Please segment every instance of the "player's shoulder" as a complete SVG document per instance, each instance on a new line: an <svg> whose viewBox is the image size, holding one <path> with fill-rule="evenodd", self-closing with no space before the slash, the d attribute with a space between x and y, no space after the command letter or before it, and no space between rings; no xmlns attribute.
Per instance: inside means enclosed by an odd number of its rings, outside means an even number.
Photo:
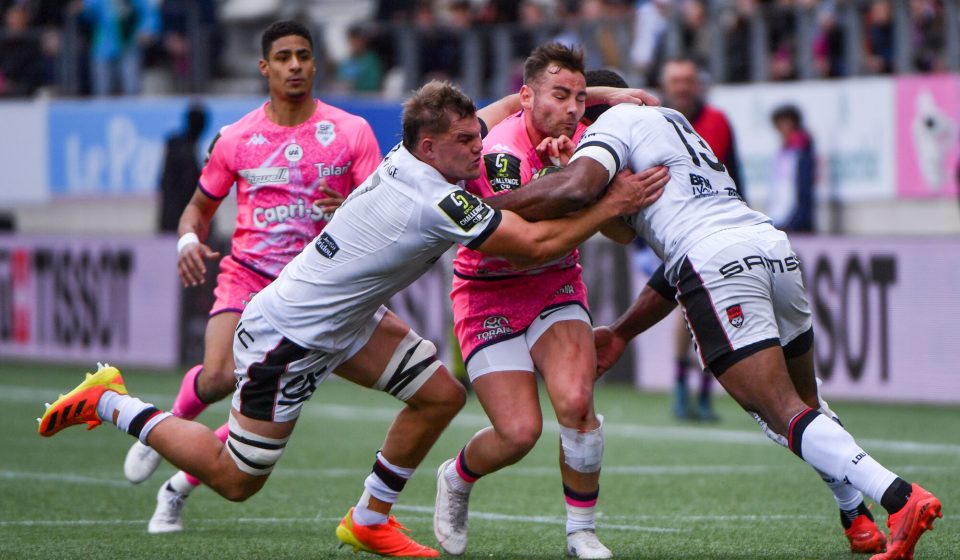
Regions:
<svg viewBox="0 0 960 560"><path fill-rule="evenodd" d="M523 121L522 112L511 115L490 129L483 142L483 149L484 153L491 153L495 152L508 153L516 155L520 155L523 151L522 145L527 133Z"/></svg>
<svg viewBox="0 0 960 560"><path fill-rule="evenodd" d="M359 127L371 127L365 118L349 112L334 105L329 104L321 100L316 99L317 107L313 119L319 121L327 120L341 125Z"/></svg>

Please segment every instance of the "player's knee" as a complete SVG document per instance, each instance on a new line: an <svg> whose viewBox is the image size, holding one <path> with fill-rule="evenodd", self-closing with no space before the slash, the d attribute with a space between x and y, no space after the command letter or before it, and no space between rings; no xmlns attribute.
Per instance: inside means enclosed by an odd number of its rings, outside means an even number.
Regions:
<svg viewBox="0 0 960 560"><path fill-rule="evenodd" d="M564 456L564 462L575 471L582 473L593 473L599 471L601 467L604 446L603 429L603 416L597 415L599 426L592 430L585 431L561 425L560 430L561 444Z"/></svg>
<svg viewBox="0 0 960 560"><path fill-rule="evenodd" d="M453 379L443 379L450 377L441 363L436 357L437 347L430 341L424 339L411 329L397 346L394 352L373 388L386 392L415 408L426 405L436 408L443 403L444 397L454 399L450 404L455 405L466 397L458 397L452 385Z"/></svg>
<svg viewBox="0 0 960 560"><path fill-rule="evenodd" d="M554 401L555 411L559 421L563 425L579 428L583 428L585 423L592 419L593 414L591 413L593 396L592 390L585 388L579 388L564 392L562 396Z"/></svg>
<svg viewBox="0 0 960 560"><path fill-rule="evenodd" d="M518 419L514 421L498 430L502 438L508 455L514 459L518 459L526 455L534 446L538 440L542 432L542 422L538 420L528 419Z"/></svg>

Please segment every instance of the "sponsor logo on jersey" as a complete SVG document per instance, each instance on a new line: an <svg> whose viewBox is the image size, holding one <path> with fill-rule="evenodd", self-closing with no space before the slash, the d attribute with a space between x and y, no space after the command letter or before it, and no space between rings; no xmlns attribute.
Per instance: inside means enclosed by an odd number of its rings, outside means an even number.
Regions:
<svg viewBox="0 0 960 560"><path fill-rule="evenodd" d="M319 177L339 176L348 172L352 164L352 161L347 161L344 165L334 166L330 166L324 163L315 163Z"/></svg>
<svg viewBox="0 0 960 560"><path fill-rule="evenodd" d="M331 236L327 232L323 232L317 239L315 243L315 247L319 253L329 259L333 258L339 250L339 246Z"/></svg>
<svg viewBox="0 0 960 560"><path fill-rule="evenodd" d="M317 123L315 135L317 141L325 147L329 146L334 141L336 137L335 125L329 121L325 120Z"/></svg>
<svg viewBox="0 0 960 560"><path fill-rule="evenodd" d="M290 143L284 150L284 155L288 161L292 162L296 162L301 160L304 154L303 148L299 145L295 143Z"/></svg>
<svg viewBox="0 0 960 560"><path fill-rule="evenodd" d="M247 169L239 170L239 175L245 179L251 186L267 184L289 184L289 167L265 167L263 168Z"/></svg>
<svg viewBox="0 0 960 560"><path fill-rule="evenodd" d="M467 233L475 226L483 221L492 211L490 207L468 192L458 189L442 199L437 206L459 227Z"/></svg>
<svg viewBox="0 0 960 560"><path fill-rule="evenodd" d="M769 270L774 273L782 273L796 271L800 265L799 259L794 255L781 259L771 259L758 255L753 255L729 262L719 268L719 272L725 279L755 268L760 268Z"/></svg>
<svg viewBox="0 0 960 560"><path fill-rule="evenodd" d="M744 317L743 312L741 306L738 304L728 307L726 310L727 316L730 323L733 327L738 328L742 326L744 321Z"/></svg>
<svg viewBox="0 0 960 560"><path fill-rule="evenodd" d="M505 335L512 334L513 330L509 325L509 321L506 317L498 315L493 315L486 318L483 323L484 332L477 334L478 341L488 341Z"/></svg>
<svg viewBox="0 0 960 560"><path fill-rule="evenodd" d="M280 397L277 402L281 405L291 405L306 401L315 392L320 380L328 368L324 367L316 371L311 371L304 374L297 375L285 383L281 390L282 399Z"/></svg>
<svg viewBox="0 0 960 560"><path fill-rule="evenodd" d="M508 153L499 152L485 154L483 158L487 180L494 192L499 192L513 190L520 187L521 177L521 162L519 158Z"/></svg>
<svg viewBox="0 0 960 560"><path fill-rule="evenodd" d="M249 139L246 143L247 146L259 146L268 143L268 140L260 133L254 133ZM211 145L211 152L212 150L212 143ZM219 133L217 137L219 138Z"/></svg>
<svg viewBox="0 0 960 560"><path fill-rule="evenodd" d="M273 224L282 223L292 219L309 219L315 222L329 219L319 207L309 204L303 198L298 198L296 202L267 207L255 207L252 211L252 218L254 226L261 228L266 228Z"/></svg>

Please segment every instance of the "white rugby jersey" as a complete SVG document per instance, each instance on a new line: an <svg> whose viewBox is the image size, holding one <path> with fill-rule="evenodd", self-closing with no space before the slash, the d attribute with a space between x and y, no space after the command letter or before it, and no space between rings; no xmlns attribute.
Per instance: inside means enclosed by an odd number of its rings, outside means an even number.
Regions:
<svg viewBox="0 0 960 560"><path fill-rule="evenodd" d="M418 160L399 144L384 159L375 172L348 197L321 234L285 267L275 281L256 295L253 301L270 324L291 341L306 348L332 352L342 349L380 306L427 271L455 242L475 249L496 229L501 219L500 213L463 189L461 184L451 184L434 168Z"/></svg>
<svg viewBox="0 0 960 560"><path fill-rule="evenodd" d="M673 284L676 280L676 270L685 254L701 239L726 229L751 226L770 222L768 217L749 208L740 197L735 184L722 164L681 113L667 108L619 104L604 112L584 134L573 158L590 157L606 167L611 178L625 167L637 172L660 164L669 168L670 179L659 199L635 215L625 218L638 234L643 236L666 265L666 278Z"/></svg>

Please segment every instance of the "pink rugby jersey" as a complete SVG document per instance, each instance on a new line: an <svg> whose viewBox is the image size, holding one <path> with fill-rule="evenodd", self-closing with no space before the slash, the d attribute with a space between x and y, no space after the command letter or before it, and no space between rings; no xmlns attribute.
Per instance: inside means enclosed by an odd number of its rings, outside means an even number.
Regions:
<svg viewBox="0 0 960 560"><path fill-rule="evenodd" d="M483 159L480 179L466 183L467 190L481 197L496 196L518 188L528 183L544 166L526 130L523 113L519 112L509 117L491 129L483 141ZM461 246L454 261L455 272L462 278L480 277L494 280L498 276L508 277L543 273L550 270L560 270L579 265L577 249L557 260L533 269L518 270L504 258L487 255ZM576 145L586 127L579 123L572 139Z"/></svg>
<svg viewBox="0 0 960 560"><path fill-rule="evenodd" d="M238 211L235 231L232 238L231 256L243 265L271 278L277 277L284 266L318 235L331 217L313 205L314 201L328 196L320 187L321 180L345 197L375 171L381 159L379 145L369 124L362 118L316 100L316 110L308 121L293 127L280 126L269 119L266 112L268 102L221 130L201 175L199 188L210 198L220 200L227 196L233 184L237 184Z"/></svg>

